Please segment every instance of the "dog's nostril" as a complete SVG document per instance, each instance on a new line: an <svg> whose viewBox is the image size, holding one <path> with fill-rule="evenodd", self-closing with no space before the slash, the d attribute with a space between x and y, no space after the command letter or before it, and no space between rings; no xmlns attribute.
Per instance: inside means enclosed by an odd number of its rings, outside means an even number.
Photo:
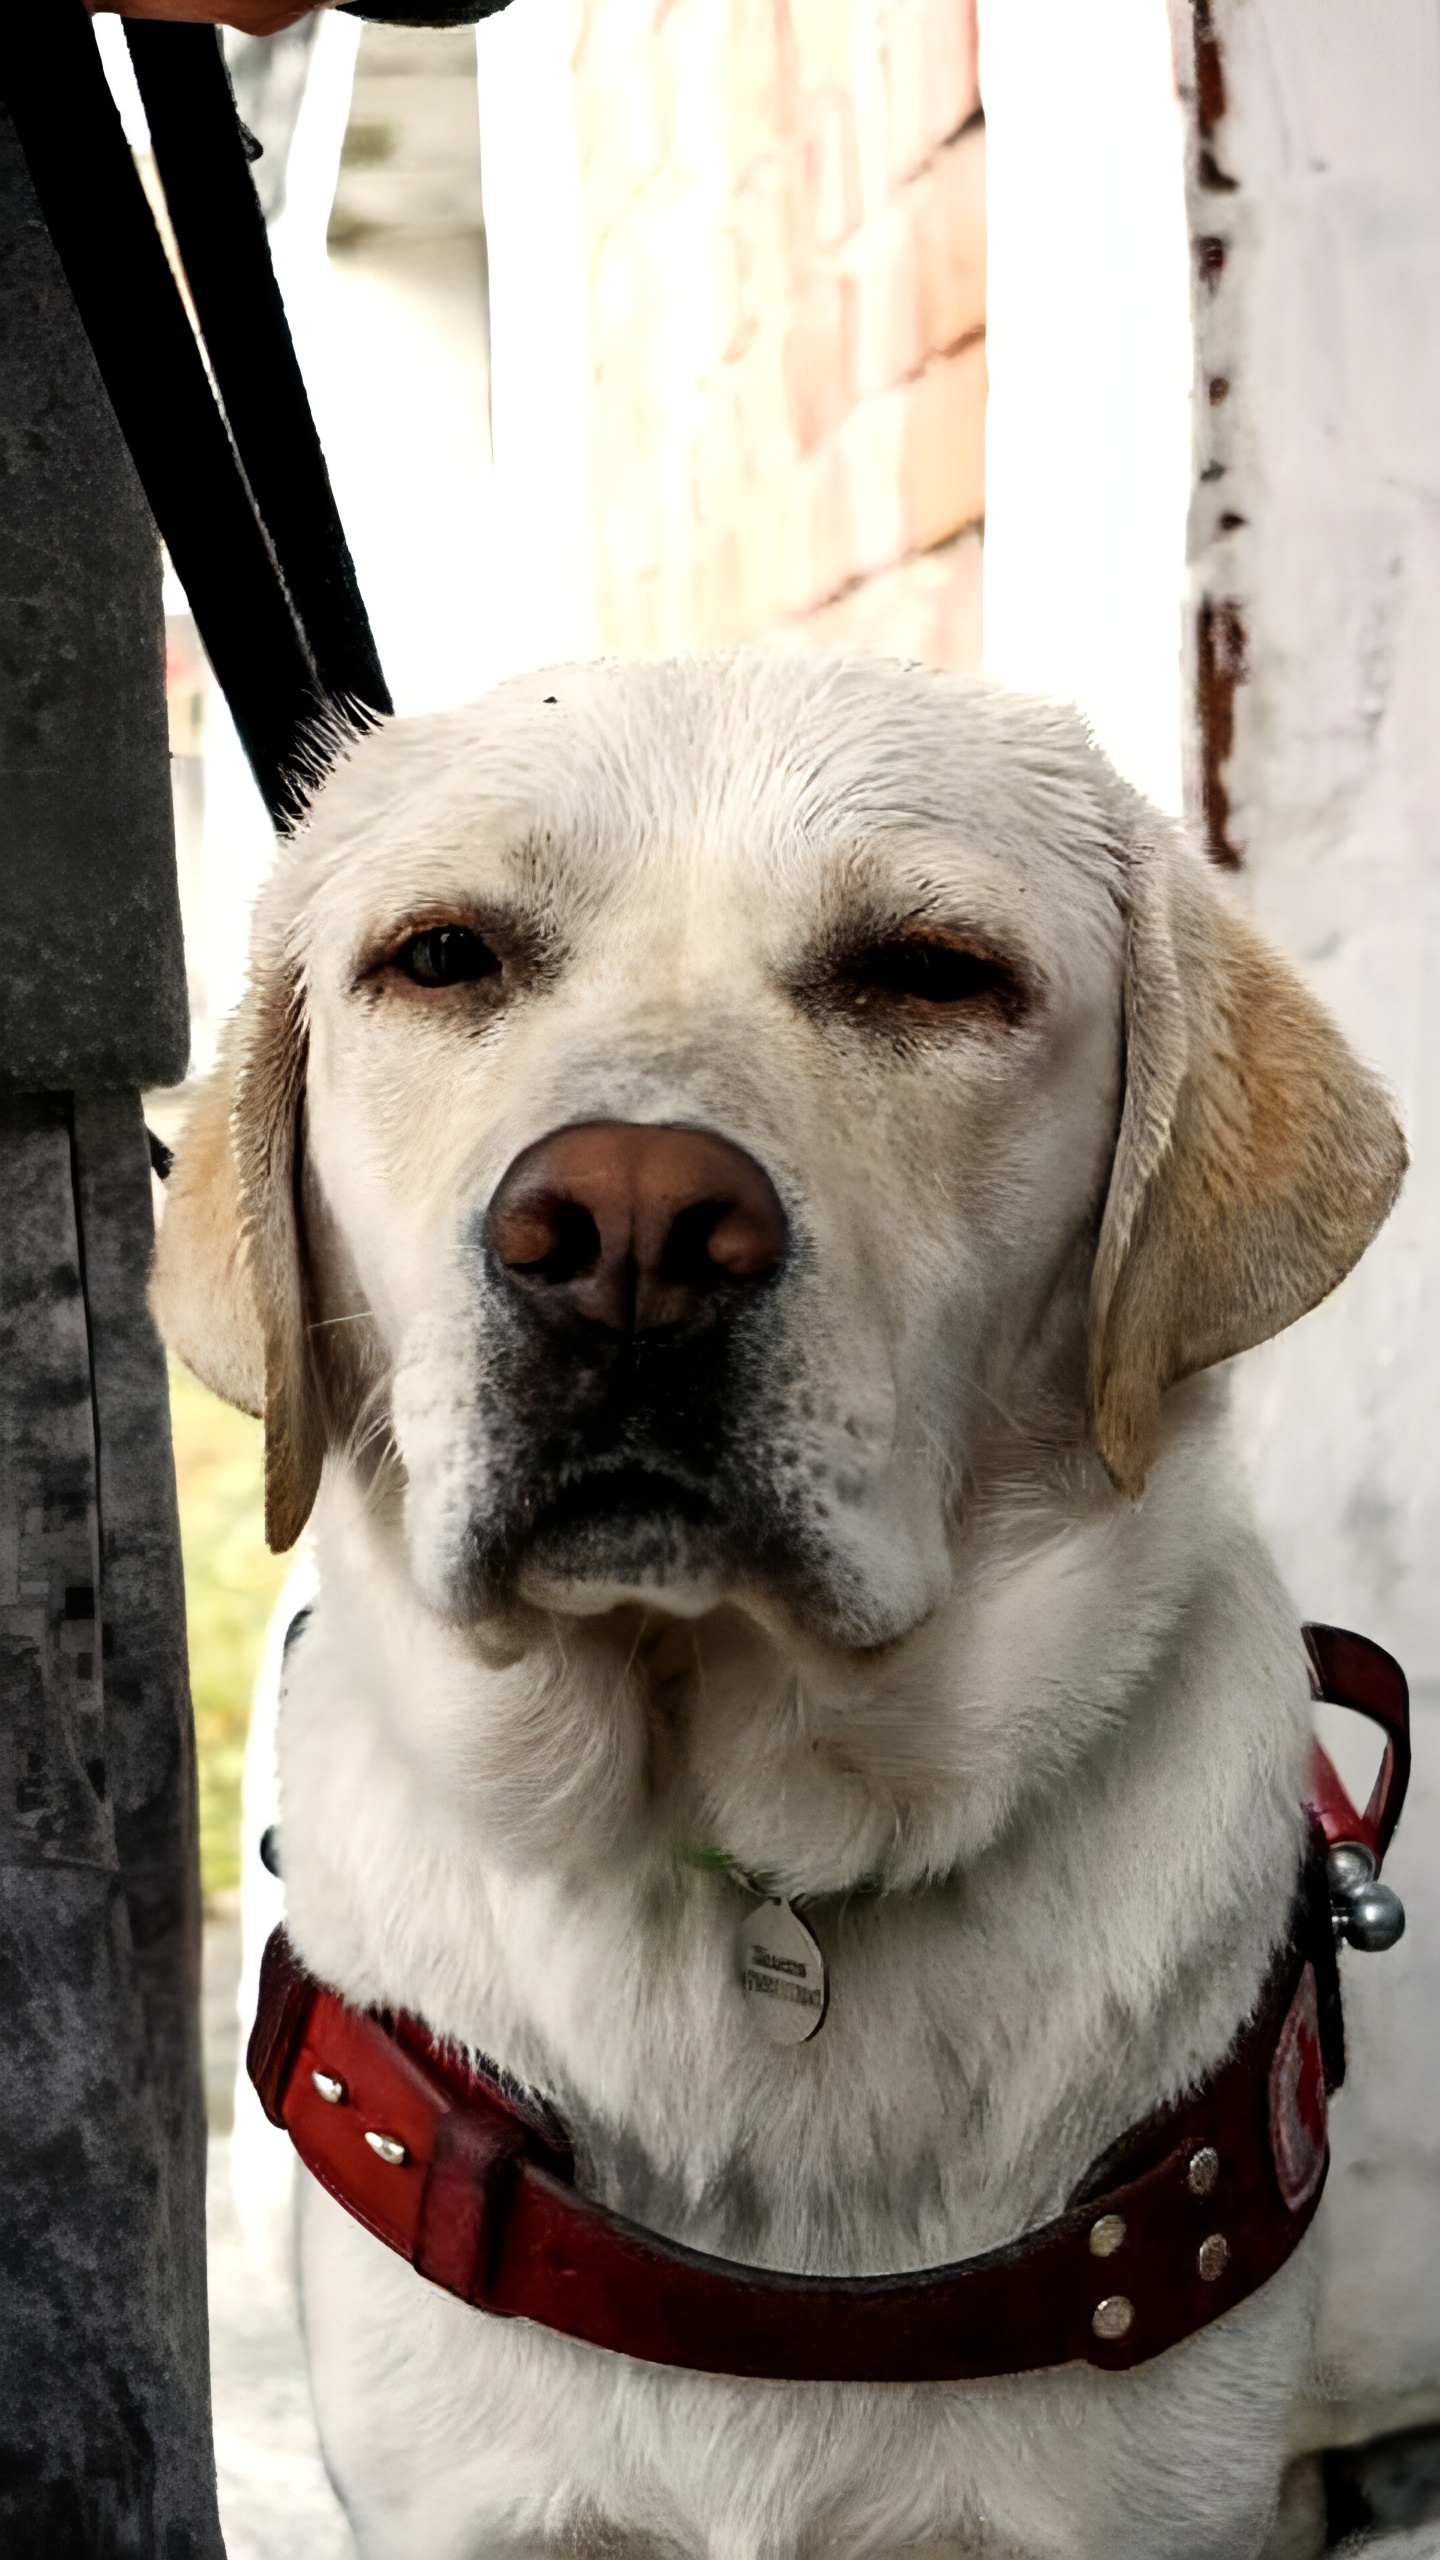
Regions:
<svg viewBox="0 0 1440 2560"><path fill-rule="evenodd" d="M487 1222L491 1250L515 1287L555 1321L621 1332L657 1331L705 1320L747 1285L766 1280L778 1269L786 1246L786 1217L768 1175L753 1157L715 1133L663 1124L589 1123L558 1130L516 1159L498 1187Z"/></svg>
<svg viewBox="0 0 1440 2560"><path fill-rule="evenodd" d="M768 1198L758 1205L733 1202L725 1204L706 1242L710 1261L733 1278L746 1280L767 1278L779 1265L785 1240L783 1227Z"/></svg>
<svg viewBox="0 0 1440 2560"><path fill-rule="evenodd" d="M711 1199L681 1209L673 1219L661 1251L656 1276L662 1285L700 1291L713 1288L718 1278L745 1279L763 1277L777 1266L781 1238L770 1221L758 1218L736 1201Z"/></svg>
<svg viewBox="0 0 1440 2560"><path fill-rule="evenodd" d="M717 1267L710 1244L724 1211L721 1202L698 1202L677 1213L664 1239L655 1276L662 1285L690 1289L703 1289L712 1284Z"/></svg>
<svg viewBox="0 0 1440 2560"><path fill-rule="evenodd" d="M593 1270L601 1255L601 1237L594 1215L582 1202L541 1192L514 1200L492 1224L492 1240L500 1260L512 1271L536 1277L551 1286L563 1286Z"/></svg>

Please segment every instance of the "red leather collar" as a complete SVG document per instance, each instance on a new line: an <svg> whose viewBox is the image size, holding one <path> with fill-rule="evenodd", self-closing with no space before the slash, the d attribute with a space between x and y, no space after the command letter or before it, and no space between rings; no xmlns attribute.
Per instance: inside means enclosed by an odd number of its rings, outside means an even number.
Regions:
<svg viewBox="0 0 1440 2560"><path fill-rule="evenodd" d="M413 2018L359 2012L307 1974L280 1929L267 1947L248 2066L269 2118L286 2129L308 2170L353 2216L427 2278L491 2315L524 2317L589 2344L663 2365L772 2380L909 2381L989 2378L1083 2361L1112 2371L1133 2366L1178 2343L1253 2293L1288 2259L1315 2213L1328 2165L1326 2098L1344 2075L1338 1980L1324 1861L1327 1843L1389 1839L1403 1786L1403 1677L1379 1650L1345 1637L1359 1655L1337 1666L1330 1630L1307 1630L1321 1695L1380 1684L1386 1711L1368 1695L1342 1698L1386 1724L1391 1754L1365 1818L1356 1814L1327 1761L1290 1931L1254 2013L1225 2060L1194 2093L1135 2127L1093 2170L1064 2214L1009 2245L948 2267L880 2278L813 2278L733 2264L663 2240L579 2193L565 2134L548 2112L441 2043Z"/></svg>

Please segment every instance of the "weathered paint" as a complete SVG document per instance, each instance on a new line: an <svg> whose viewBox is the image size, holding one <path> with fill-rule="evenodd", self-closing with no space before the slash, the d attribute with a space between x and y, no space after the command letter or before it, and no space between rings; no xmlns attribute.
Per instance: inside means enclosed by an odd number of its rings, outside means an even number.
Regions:
<svg viewBox="0 0 1440 2560"><path fill-rule="evenodd" d="M1218 282L1195 296L1197 471L1189 524L1197 701L1205 712L1206 612L1222 597L1244 631L1243 673L1198 724L1191 789L1214 843L1217 815L1258 919L1301 960L1317 989L1395 1086L1416 1159L1399 1209L1371 1253L1325 1308L1237 1369L1237 1402L1264 1518L1302 1612L1360 1626L1396 1651L1416 1683L1416 1782L1390 1870L1411 1911L1408 1937L1384 1962L1347 1959L1352 2078L1336 2117L1337 2167L1325 2226L1331 2258L1321 2345L1328 2402L1309 2421L1318 2439L1440 2418L1440 2046L1432 2030L1440 1995L1440 1373L1429 1306L1440 1258L1440 1051L1433 994L1440 968L1440 235L1440 23L1431 0L1208 0L1194 15L1191 227L1225 246ZM1217 195L1206 159L1233 182Z"/></svg>
<svg viewBox="0 0 1440 2560"><path fill-rule="evenodd" d="M1328 1305L1236 1368L1236 1401L1265 1525L1302 1614L1361 1627L1397 1652L1416 1683L1416 1781L1389 1868L1411 1911L1410 1933L1384 1961L1346 1957L1353 2073L1336 2115L1337 2169L1323 2222L1331 2255L1322 2337L1327 2391L1308 2419L1316 2442L1440 2417L1440 1856L1440 1366L1426 1285L1440 1265L1440 1052L1433 992L1440 968L1440 18L1428 0L1172 0L1188 127L1144 56L1164 9L1079 12L1056 0L982 2L982 75L989 125L991 418L986 568L987 649L996 673L1081 701L1116 761L1153 790L1183 732L1190 817L1272 936L1293 953L1358 1046L1392 1078L1416 1163L1391 1225ZM1162 358L1190 299L1194 400L1169 371ZM1178 492L1153 461L1187 431L1193 414L1194 453ZM1163 263L1185 158L1189 242ZM1113 245L1112 207L1152 250ZM1187 638L1183 682L1174 648L1183 597Z"/></svg>
<svg viewBox="0 0 1440 2560"><path fill-rule="evenodd" d="M1195 710L1198 735L1201 811L1206 851L1222 867L1239 868L1242 853L1231 837L1227 772L1234 741L1236 689L1248 678L1246 635L1241 607L1235 599L1204 596L1199 601L1195 621Z"/></svg>

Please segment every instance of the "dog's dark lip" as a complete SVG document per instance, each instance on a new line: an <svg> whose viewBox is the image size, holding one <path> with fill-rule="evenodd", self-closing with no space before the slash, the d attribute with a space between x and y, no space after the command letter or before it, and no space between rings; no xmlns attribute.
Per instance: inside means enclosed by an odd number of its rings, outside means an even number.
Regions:
<svg viewBox="0 0 1440 2560"><path fill-rule="evenodd" d="M538 1504L533 1516L532 1535L545 1536L567 1529L610 1521L675 1518L695 1527L714 1525L715 1506L704 1488L679 1476L633 1461L611 1466L599 1466L572 1475Z"/></svg>

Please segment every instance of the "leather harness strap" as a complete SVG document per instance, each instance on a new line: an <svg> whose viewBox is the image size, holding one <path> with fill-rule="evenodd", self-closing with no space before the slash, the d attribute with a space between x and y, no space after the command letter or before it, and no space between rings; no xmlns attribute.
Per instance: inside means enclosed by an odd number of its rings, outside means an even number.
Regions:
<svg viewBox="0 0 1440 2560"><path fill-rule="evenodd" d="M1378 1725L1386 1737L1382 1760L1364 1813L1358 1813L1322 1745L1312 1746L1311 1807L1330 1848L1357 1843L1371 1853L1377 1873L1398 1822L1408 1788L1411 1764L1408 1684L1399 1664L1375 1642L1346 1630L1310 1622L1302 1629L1316 1699L1347 1707Z"/></svg>
<svg viewBox="0 0 1440 2560"><path fill-rule="evenodd" d="M358 2011L307 1973L280 1929L267 1947L248 2066L268 2116L287 2131L310 2173L371 2233L435 2283L491 2315L524 2317L583 2342L658 2364L772 2380L907 2382L995 2377L1080 2362L1115 2371L1149 2360L1242 2302L1286 2262L1314 2216L1328 2164L1326 2098L1344 2075L1338 1980L1324 1856L1333 1824L1316 1815L1290 1930L1255 2011L1225 2061L1192 2093L1146 2120L1106 2154L1064 2214L1008 2245L948 2267L873 2278L806 2277L721 2260L662 2239L578 2192L564 2133L549 2113L406 2018ZM1388 1795L1369 1836L1393 1825Z"/></svg>

